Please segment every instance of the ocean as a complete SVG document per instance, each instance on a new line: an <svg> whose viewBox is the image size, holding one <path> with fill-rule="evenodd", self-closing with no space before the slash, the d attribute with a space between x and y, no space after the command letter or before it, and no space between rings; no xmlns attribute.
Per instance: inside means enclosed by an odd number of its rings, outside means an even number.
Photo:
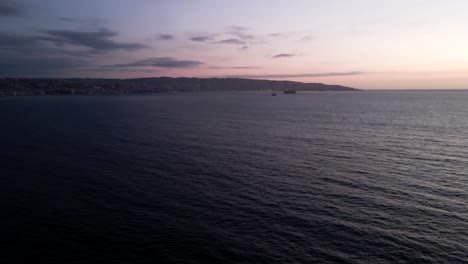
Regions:
<svg viewBox="0 0 468 264"><path fill-rule="evenodd" d="M43 263L468 263L468 91L360 91L356 92L299 92L295 95L281 94L274 96L267 92L201 92L146 95L98 96L49 96L0 98L0 183L2 254L4 263L24 263L28 260Z"/></svg>

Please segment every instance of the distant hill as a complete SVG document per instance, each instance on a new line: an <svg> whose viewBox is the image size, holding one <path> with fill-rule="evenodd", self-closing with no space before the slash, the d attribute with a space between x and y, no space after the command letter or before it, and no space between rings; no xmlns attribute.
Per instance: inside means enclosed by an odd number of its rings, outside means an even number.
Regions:
<svg viewBox="0 0 468 264"><path fill-rule="evenodd" d="M63 79L57 78L0 78L0 96L41 95L89 94L122 94L145 93L178 92L221 91L281 91L285 90L308 91L354 91L358 89L337 85L328 85L320 83L306 83L287 81L276 81L233 78L181 78L160 77L156 78L120 79L90 79L68 78Z"/></svg>

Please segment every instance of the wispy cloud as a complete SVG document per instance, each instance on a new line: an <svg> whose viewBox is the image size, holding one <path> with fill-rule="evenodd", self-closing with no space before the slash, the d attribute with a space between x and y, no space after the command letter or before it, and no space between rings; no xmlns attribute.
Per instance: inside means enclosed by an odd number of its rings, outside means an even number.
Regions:
<svg viewBox="0 0 468 264"><path fill-rule="evenodd" d="M75 56L83 58L91 55L91 53L80 50L72 49L68 49L62 45L50 45L49 41L47 36L28 35L24 35L5 33L0 33L0 59L4 59L3 56L8 56L14 54L16 58L21 58L26 56L40 58L48 56L56 57L61 56ZM15 60L15 58L11 58L9 59Z"/></svg>
<svg viewBox="0 0 468 264"><path fill-rule="evenodd" d="M227 30L236 31L246 31L250 28L247 27L239 26L232 25L232 26L227 27Z"/></svg>
<svg viewBox="0 0 468 264"><path fill-rule="evenodd" d="M365 72L355 71L352 71L348 72L337 72L317 73L313 73L291 74L269 74L247 75L227 75L222 77L233 78L249 78L253 79L270 78L276 79L281 78L294 78L315 77L323 77L340 76L344 76L361 75L366 74Z"/></svg>
<svg viewBox="0 0 468 264"><path fill-rule="evenodd" d="M268 37L279 38L283 38L291 36L293 34L290 32L276 32L278 33L273 33L267 34Z"/></svg>
<svg viewBox="0 0 468 264"><path fill-rule="evenodd" d="M77 59L64 57L53 58L43 57L45 58L31 57L23 58L15 56L14 58L10 58L2 56L0 63L0 72L1 76L12 77L42 77L47 76L58 77L64 74L68 74L80 70L89 65L89 62Z"/></svg>
<svg viewBox="0 0 468 264"><path fill-rule="evenodd" d="M26 35L0 32L0 74L7 76L20 76L27 77L54 76L58 77L68 73L76 73L91 65L96 65L103 52L111 52L121 50L128 51L132 51L146 47L142 44L121 42L114 40L117 33L106 29L102 29L97 31L78 31L56 30L40 31L34 34Z"/></svg>
<svg viewBox="0 0 468 264"><path fill-rule="evenodd" d="M253 35L248 33L248 31L249 29L245 27L235 26L229 26L224 34L229 35L236 37L236 38L241 40L248 41L255 40L256 38L257 37Z"/></svg>
<svg viewBox="0 0 468 264"><path fill-rule="evenodd" d="M5 51L4 49L12 49L23 48L32 46L36 45L37 40L38 41L35 37L31 36L27 36L15 34L4 33L0 33L0 47L2 47L2 50Z"/></svg>
<svg viewBox="0 0 468 264"><path fill-rule="evenodd" d="M61 30L50 30L43 32L48 35L41 38L44 40L52 42L58 45L64 45L64 44L87 47L93 50L102 52L121 49L122 50L133 51L147 47L145 45L137 43L131 43L119 42L112 39L119 34L111 30L104 28L102 28L97 31L83 31Z"/></svg>
<svg viewBox="0 0 468 264"><path fill-rule="evenodd" d="M180 60L169 57L161 57L157 58L152 58L148 59L140 60L133 62L121 64L108 65L107 67L119 67L117 68L124 67L150 67L173 68L187 68L196 67L204 64L203 62L191 60Z"/></svg>
<svg viewBox="0 0 468 264"><path fill-rule="evenodd" d="M255 67L243 66L240 66L236 67L230 67L233 69L258 69L262 67Z"/></svg>
<svg viewBox="0 0 468 264"><path fill-rule="evenodd" d="M3 0L1 1L0 2L0 16L22 16L23 14L23 10L22 8L17 2L8 0Z"/></svg>
<svg viewBox="0 0 468 264"><path fill-rule="evenodd" d="M261 67L244 66L233 66L229 67L215 66L211 66L209 67L205 67L208 69L260 69Z"/></svg>
<svg viewBox="0 0 468 264"><path fill-rule="evenodd" d="M173 35L169 34L160 34L159 37L160 40L173 40L175 37Z"/></svg>
<svg viewBox="0 0 468 264"><path fill-rule="evenodd" d="M56 19L61 22L75 23L80 24L87 24L96 26L101 25L106 21L103 19L97 18L87 19L68 17L60 17Z"/></svg>
<svg viewBox="0 0 468 264"><path fill-rule="evenodd" d="M213 42L215 43L222 44L228 44L240 45L244 45L248 44L244 41L239 39L233 38L229 38L231 39L225 39Z"/></svg>
<svg viewBox="0 0 468 264"><path fill-rule="evenodd" d="M279 53L281 54L277 54L271 57L274 59L281 58L287 58L292 57L299 56L299 54L283 53Z"/></svg>
<svg viewBox="0 0 468 264"><path fill-rule="evenodd" d="M313 40L316 38L313 36L305 36L299 40L303 42L308 42Z"/></svg>
<svg viewBox="0 0 468 264"><path fill-rule="evenodd" d="M198 42L208 42L213 40L214 38L213 36L209 35L204 35L200 36L195 36L190 38L191 41Z"/></svg>
<svg viewBox="0 0 468 264"><path fill-rule="evenodd" d="M210 34L206 34L190 37L190 40L196 42L202 42L210 44L215 44L238 45L242 45L241 50L249 49L247 48L252 45L264 43L263 36L259 35L250 34L249 31L250 29L246 27L236 26L228 26L224 31L216 33Z"/></svg>

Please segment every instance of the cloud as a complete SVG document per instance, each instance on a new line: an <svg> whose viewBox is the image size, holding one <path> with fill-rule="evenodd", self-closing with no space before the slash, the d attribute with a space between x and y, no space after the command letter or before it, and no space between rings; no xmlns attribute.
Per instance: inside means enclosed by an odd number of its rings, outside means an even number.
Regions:
<svg viewBox="0 0 468 264"><path fill-rule="evenodd" d="M85 67L96 65L101 55L98 51L114 51L120 49L130 51L144 47L143 45L137 44L116 42L112 39L117 33L103 29L103 30L87 32L78 31L43 31L30 35L25 35L10 33L4 33L0 32L0 74L3 76L36 77L47 76L58 77L71 74L75 75L85 71ZM84 46L90 49L83 49Z"/></svg>
<svg viewBox="0 0 468 264"><path fill-rule="evenodd" d="M209 67L206 68L210 69L260 69L261 67L242 66L223 67L217 66L213 66Z"/></svg>
<svg viewBox="0 0 468 264"><path fill-rule="evenodd" d="M303 42L308 42L313 40L316 38L313 36L305 36L300 40Z"/></svg>
<svg viewBox="0 0 468 264"><path fill-rule="evenodd" d="M63 47L58 47L42 39L43 37L3 33L0 33L0 75L7 77L42 77L46 76L53 77L60 77L71 73L75 73L90 64L90 53L79 50L67 49Z"/></svg>
<svg viewBox="0 0 468 264"><path fill-rule="evenodd" d="M239 39L233 38L229 38L231 39L226 39L218 41L213 42L215 43L222 44L228 44L240 45L244 45L248 44L244 41Z"/></svg>
<svg viewBox="0 0 468 264"><path fill-rule="evenodd" d="M14 34L4 33L0 33L0 47L5 48L14 48L30 46L34 44L37 40L33 37L26 36Z"/></svg>
<svg viewBox="0 0 468 264"><path fill-rule="evenodd" d="M256 67L242 66L239 66L235 67L230 67L233 69L258 69L262 67Z"/></svg>
<svg viewBox="0 0 468 264"><path fill-rule="evenodd" d="M159 37L160 40L173 40L174 38L174 36L170 34L160 34Z"/></svg>
<svg viewBox="0 0 468 264"><path fill-rule="evenodd" d="M315 77L321 77L342 76L349 76L366 74L365 72L355 71L352 71L348 72L339 72L317 73L313 73L291 74L269 74L247 75L230 75L224 76L222 77L231 78L250 78L252 79L271 78L275 79L280 78L294 78Z"/></svg>
<svg viewBox="0 0 468 264"><path fill-rule="evenodd" d="M276 38L288 37L293 34L289 32L279 32L277 33L271 33L266 36Z"/></svg>
<svg viewBox="0 0 468 264"><path fill-rule="evenodd" d="M23 15L23 11L20 5L19 5L15 2L7 0L2 0L0 3L0 16L21 16Z"/></svg>
<svg viewBox="0 0 468 264"><path fill-rule="evenodd" d="M83 22L83 19L80 19L68 17L58 17L57 20L64 22L69 22L73 23L78 22Z"/></svg>
<svg viewBox="0 0 468 264"><path fill-rule="evenodd" d="M142 74L143 73L147 73L154 74L160 72L160 70L155 68L145 69L134 67L136 68L115 67L110 67L99 65L92 65L94 66L86 67L84 70L88 72L97 73L99 74L104 73L109 73L113 74L116 73L121 74L136 73ZM98 76L99 79L102 76Z"/></svg>
<svg viewBox="0 0 468 264"><path fill-rule="evenodd" d="M0 63L0 72L2 76L9 77L44 77L48 76L53 77L58 77L80 70L90 64L86 61L75 59L62 57L58 57L30 58L32 57L24 58L18 58L16 55L14 58L10 58L2 56Z"/></svg>
<svg viewBox="0 0 468 264"><path fill-rule="evenodd" d="M133 51L141 49L146 47L145 45L137 43L130 43L118 42L111 39L119 34L106 28L102 28L97 31L90 31L92 32L84 31L58 30L54 30L44 31L48 35L41 38L43 40L51 42L57 45L64 45L64 44L87 47L95 51L125 50L129 51Z"/></svg>
<svg viewBox="0 0 468 264"><path fill-rule="evenodd" d="M248 28L244 27L236 26L231 26L229 27L228 27L226 32L225 33L226 35L230 35L235 37L236 38L245 41L253 41L257 39L257 37L251 34L247 34Z"/></svg>
<svg viewBox="0 0 468 264"><path fill-rule="evenodd" d="M191 37L190 40L196 42L206 42L211 41L213 40L213 36L194 36L196 37Z"/></svg>
<svg viewBox="0 0 468 264"><path fill-rule="evenodd" d="M62 22L76 23L93 24L95 25L104 23L106 21L103 19L98 18L90 19L84 19L68 17L60 17L56 19Z"/></svg>
<svg viewBox="0 0 468 264"><path fill-rule="evenodd" d="M200 42L204 42L210 44L219 44L236 45L240 45L244 46L240 49L247 49L249 45L259 44L264 43L264 39L261 37L253 35L248 33L249 28L237 26L229 26L222 32L210 34L195 36L190 38L191 41Z"/></svg>
<svg viewBox="0 0 468 264"><path fill-rule="evenodd" d="M201 65L204 64L203 62L190 60L179 60L169 57L160 57L158 58L152 58L143 60L139 60L134 62L122 64L116 64L108 66L109 67L152 67L173 68L187 68L196 67Z"/></svg>
<svg viewBox="0 0 468 264"><path fill-rule="evenodd" d="M235 31L246 31L250 28L239 26L230 26L226 28L228 29L226 30Z"/></svg>
<svg viewBox="0 0 468 264"><path fill-rule="evenodd" d="M10 59L14 61L16 57L20 58L26 56L43 57L50 56L54 57L59 56L65 56L88 57L92 55L92 53L86 51L74 49L60 45L51 44L47 39L47 36L34 36L22 35L7 33L0 33L0 57L16 55Z"/></svg>
<svg viewBox="0 0 468 264"><path fill-rule="evenodd" d="M292 54L284 53L280 53L282 54L278 54L271 57L274 59L279 58L286 58L291 57L298 56L298 54Z"/></svg>

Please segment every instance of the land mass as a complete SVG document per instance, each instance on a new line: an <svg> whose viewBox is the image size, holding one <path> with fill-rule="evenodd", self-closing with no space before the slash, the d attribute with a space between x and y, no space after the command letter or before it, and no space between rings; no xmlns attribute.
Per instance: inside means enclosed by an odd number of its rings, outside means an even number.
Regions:
<svg viewBox="0 0 468 264"><path fill-rule="evenodd" d="M287 81L257 80L252 79L230 78L180 78L158 77L156 78L122 79L56 78L0 78L0 96L21 96L44 95L82 95L105 94L124 94L147 93L180 92L213 91L282 91L286 90L307 91L355 91L358 89L337 85L328 85L320 83L307 83Z"/></svg>

